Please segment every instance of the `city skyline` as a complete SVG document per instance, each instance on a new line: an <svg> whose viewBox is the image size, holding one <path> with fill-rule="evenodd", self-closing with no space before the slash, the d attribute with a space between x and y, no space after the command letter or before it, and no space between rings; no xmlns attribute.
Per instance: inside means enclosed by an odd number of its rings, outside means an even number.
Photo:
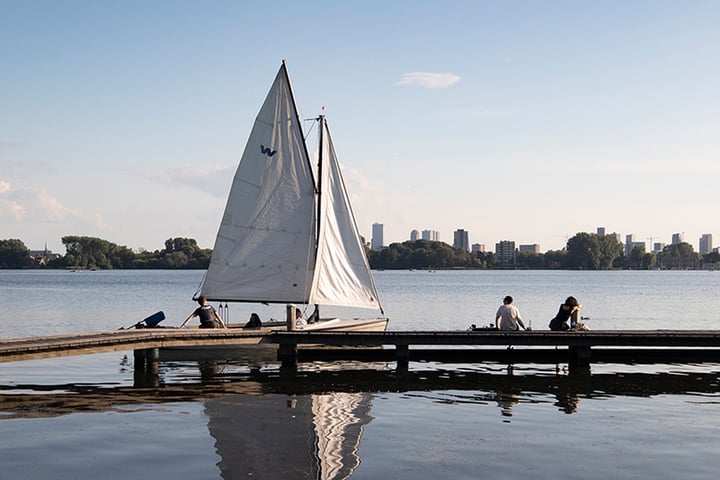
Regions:
<svg viewBox="0 0 720 480"><path fill-rule="evenodd" d="M718 248L713 244L713 233L703 233L697 240L696 244L686 238L684 232L674 232L670 234L669 241L663 242L657 242L661 237L646 237L645 241L637 239L635 234L624 234L613 231L608 231L606 227L595 227L595 231L589 231L577 232L567 238L569 238L580 233L595 233L601 235L615 235L618 241L625 246L632 246L643 244L647 252L657 252L667 245L684 242L692 245L695 251L704 254ZM519 250L532 251L536 253L545 252L549 250L560 250L566 246L556 249L548 249L535 242L518 242L510 238L504 238L491 242L469 241L470 232L462 228L453 230L453 241L444 240L438 231L426 229L422 232L435 232L434 240L439 241L471 251L473 245L480 245L484 247L488 245L497 245L503 242L511 242L517 245ZM392 243L401 243L408 240L412 241L420 239L430 239L428 235L418 236L419 230L413 229L407 238L403 240L376 243L374 235L370 241L372 250L379 250L378 246L386 247ZM373 234L376 230L375 226L379 226L378 232L384 240L384 224L375 222L373 226ZM462 234L462 244L458 244L458 233Z"/></svg>
<svg viewBox="0 0 720 480"><path fill-rule="evenodd" d="M137 250L160 250L169 237L195 238L202 248L212 248L233 177L253 123L281 61L286 59L302 119L326 114L360 233L370 239L373 221L385 223L385 243L407 239L409 232L423 225L449 243L457 227L470 232L469 242L491 246L505 238L558 251L571 236L603 224L646 241L682 232L696 248L699 236L718 229L711 223L720 205L714 180L720 170L720 117L719 2L704 0L689 2L572 2L541 0L536 2L418 1L316 2L312 7L288 1L250 3L218 0L211 4L170 0L102 2L36 0L32 2L4 1L0 18L0 85L4 94L0 111L0 239L21 238L29 248L62 251L62 236L95 236ZM310 139L316 134L311 122L304 122Z"/></svg>

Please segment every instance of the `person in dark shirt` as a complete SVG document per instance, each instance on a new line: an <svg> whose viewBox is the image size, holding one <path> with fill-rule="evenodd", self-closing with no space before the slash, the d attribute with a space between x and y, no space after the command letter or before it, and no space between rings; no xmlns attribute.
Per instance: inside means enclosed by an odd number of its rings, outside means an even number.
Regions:
<svg viewBox="0 0 720 480"><path fill-rule="evenodd" d="M262 323L260 318L258 314L256 313L252 313L248 322L246 323L244 328L260 328L262 327Z"/></svg>
<svg viewBox="0 0 720 480"><path fill-rule="evenodd" d="M200 323L200 328L227 328L215 308L208 304L205 296L200 296L197 301L201 306L194 310L180 326L179 328L183 328L193 317L199 317Z"/></svg>
<svg viewBox="0 0 720 480"><path fill-rule="evenodd" d="M573 330L577 329L579 326L579 315L581 306L575 297L569 296L563 304L560 305L558 313L556 315L551 321L549 325L550 330L556 331ZM568 325L568 320L570 320L570 325Z"/></svg>

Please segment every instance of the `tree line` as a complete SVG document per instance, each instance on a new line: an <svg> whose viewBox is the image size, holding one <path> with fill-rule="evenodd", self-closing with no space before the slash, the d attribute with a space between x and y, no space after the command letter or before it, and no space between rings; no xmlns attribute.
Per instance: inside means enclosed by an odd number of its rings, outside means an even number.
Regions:
<svg viewBox="0 0 720 480"><path fill-rule="evenodd" d="M629 255L625 255L624 246L613 236L581 232L568 239L566 246L563 250L551 250L544 253L517 252L510 261L503 261L491 252L468 252L461 248L451 246L443 242L420 240L395 243L380 251L368 251L368 257L371 268L376 269L546 269L602 270L619 269L699 269L709 267L720 269L720 255L717 251L702 255L694 251L692 246L687 243L668 245L660 253L646 252L643 246L635 246Z"/></svg>
<svg viewBox="0 0 720 480"><path fill-rule="evenodd" d="M164 248L160 250L135 252L126 246L121 246L100 238L83 236L66 236L61 238L66 250L65 255L49 256L39 255L31 258L29 250L20 239L0 240L0 268L30 268L34 267L80 269L206 269L209 265L212 249L201 249L193 238L171 238L165 241Z"/></svg>
<svg viewBox="0 0 720 480"><path fill-rule="evenodd" d="M420 240L395 243L380 251L371 251L366 243L366 251L371 268L376 269L571 269L594 270L627 269L685 269L720 268L720 255L717 251L703 255L695 252L689 243L669 244L660 253L646 252L644 246L637 246L626 256L622 244L613 236L581 232L570 238L563 250L548 251L543 254L524 252L516 253L510 261L501 261L493 252L472 252L438 241ZM121 246L100 238L81 236L61 237L67 253L51 258L42 256L31 258L29 250L20 239L0 240L0 268L34 268L105 269L207 269L213 249L201 249L194 239L178 237L166 240L162 250L136 252L125 246Z"/></svg>

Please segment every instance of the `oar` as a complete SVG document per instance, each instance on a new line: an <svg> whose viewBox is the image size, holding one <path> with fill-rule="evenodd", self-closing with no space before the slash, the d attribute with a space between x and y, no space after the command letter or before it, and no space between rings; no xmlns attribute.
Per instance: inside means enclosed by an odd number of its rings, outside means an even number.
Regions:
<svg viewBox="0 0 720 480"><path fill-rule="evenodd" d="M159 311L154 314L142 320L131 326L127 327L121 327L120 330L134 328L151 328L157 326L160 322L166 318L163 311ZM142 327L143 323L146 326Z"/></svg>

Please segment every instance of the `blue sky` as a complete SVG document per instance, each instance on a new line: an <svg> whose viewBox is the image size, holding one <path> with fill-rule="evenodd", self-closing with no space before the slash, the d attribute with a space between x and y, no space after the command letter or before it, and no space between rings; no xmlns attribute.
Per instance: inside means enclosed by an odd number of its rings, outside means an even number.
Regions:
<svg viewBox="0 0 720 480"><path fill-rule="evenodd" d="M194 237L202 247L212 247L230 183L254 119L282 60L286 59L302 116L311 118L325 108L361 232L369 240L372 222L384 223L386 243L407 240L412 229L440 231L440 239L451 243L454 229L468 229L471 243L484 243L490 251L499 240L540 244L542 251L562 248L567 237L602 226L640 241L669 242L673 232L681 232L697 250L701 233L719 234L717 180L720 167L720 1L374 1L356 2L210 1L0 1L0 239L19 238L32 250L47 246L63 254L62 235L94 235L134 249L158 250L170 237Z"/></svg>

